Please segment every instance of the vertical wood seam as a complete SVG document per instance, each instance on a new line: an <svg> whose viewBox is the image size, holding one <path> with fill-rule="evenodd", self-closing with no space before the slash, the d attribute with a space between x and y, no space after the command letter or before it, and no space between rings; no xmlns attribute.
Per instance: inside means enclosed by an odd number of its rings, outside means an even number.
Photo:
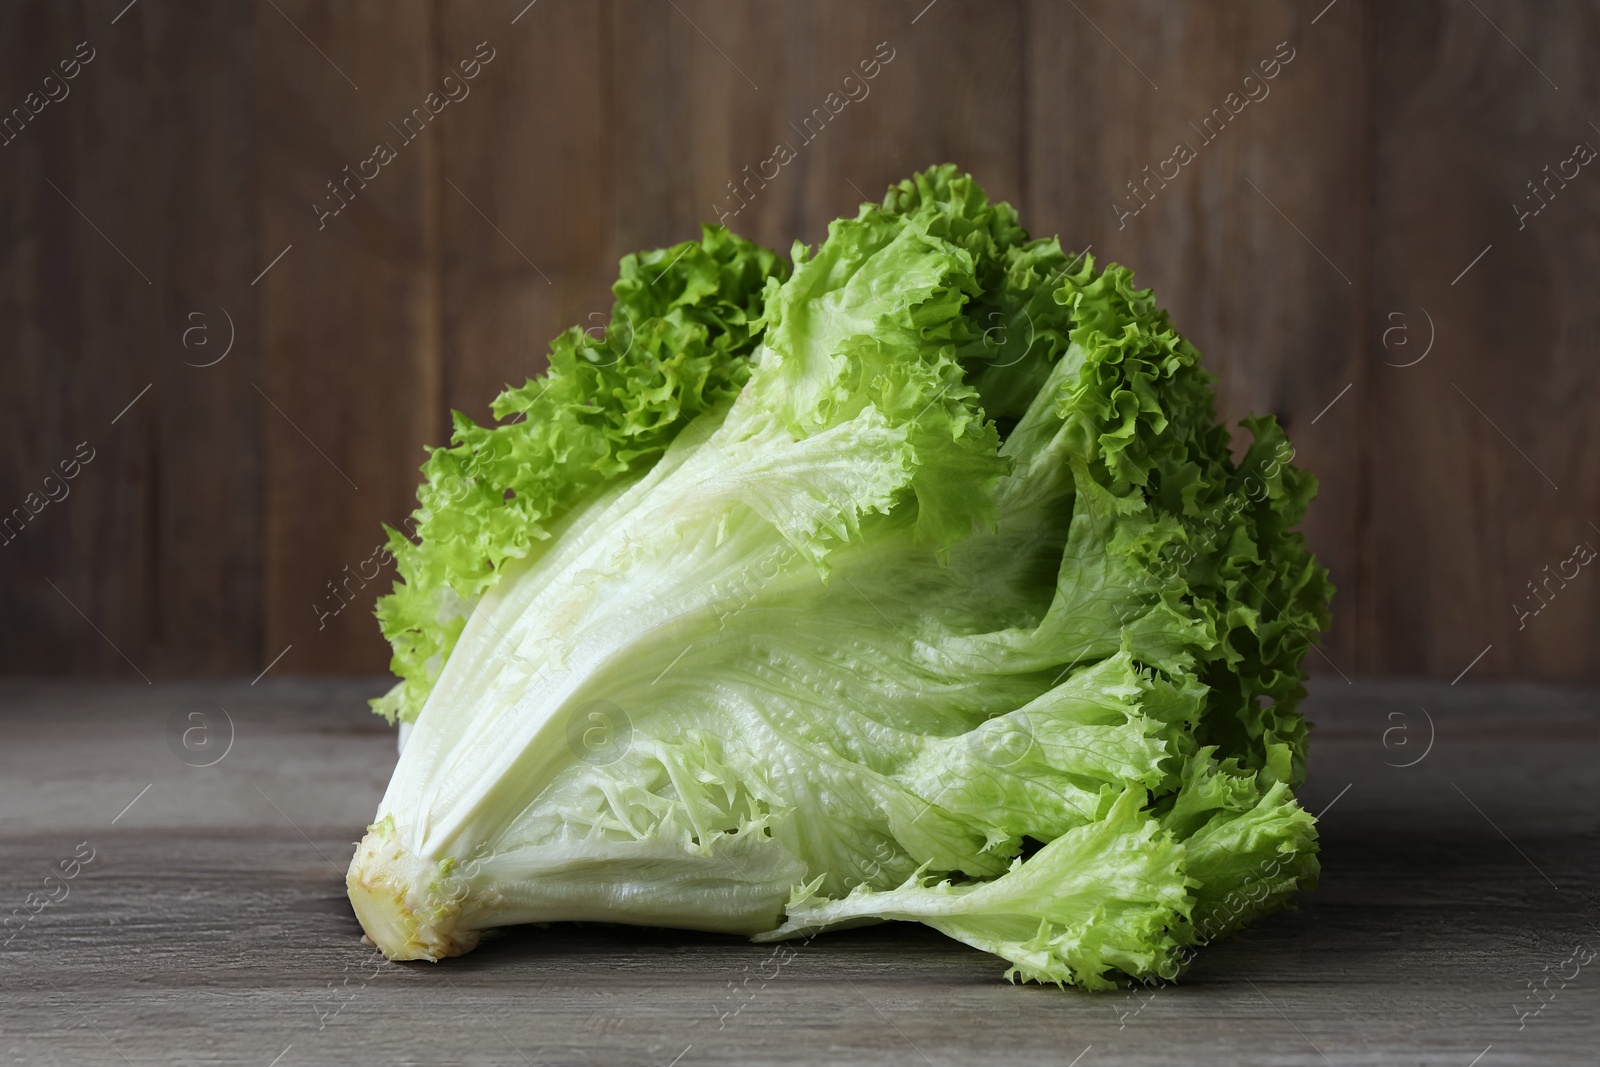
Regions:
<svg viewBox="0 0 1600 1067"><path fill-rule="evenodd" d="M602 165L606 173L608 213L604 252L596 268L604 278L609 263L624 254L616 245L620 231L621 183L617 162L619 156L616 143L618 131L615 82L616 70L615 0L604 0L599 9L600 31L597 43L600 56L597 73L601 95L601 109L605 124L605 132Z"/></svg>
<svg viewBox="0 0 1600 1067"><path fill-rule="evenodd" d="M266 539L267 535L265 438L261 428L259 404L252 402L257 414L252 423L250 442L252 454L251 476L255 501L256 534L250 580L254 584L256 658L263 663L267 636ZM263 246L261 229L262 203L261 129L257 119L259 104L260 55L257 43L260 20L255 18L260 5L251 3L246 9L250 62L245 112L249 126L246 158L250 173L249 193L252 205L251 244L246 261L251 263L259 261ZM260 291L250 284L248 312L254 325L255 345L254 356L259 363L263 347L262 341L263 319ZM247 670L251 664L240 664Z"/></svg>
<svg viewBox="0 0 1600 1067"><path fill-rule="evenodd" d="M431 341L427 357L432 359L431 374L424 375L432 381L432 394L428 399L424 419L425 435L422 443L425 447L432 439L441 417L439 409L447 397L445 342L445 307L443 272L444 215L443 188L443 153L439 144L443 134L428 144L431 177L425 195L425 207L432 219L424 224L428 242L425 251L426 269L429 280L429 297L432 304ZM429 45L427 52L430 64L425 83L431 86L438 83L439 72L449 61L445 59L441 8L445 0L427 0L429 7L428 29ZM453 427L453 419L445 412L444 419L446 427ZM449 444L448 431L440 443Z"/></svg>
<svg viewBox="0 0 1600 1067"><path fill-rule="evenodd" d="M250 408L254 413L252 429L256 459L255 481L257 541L255 564L255 581L257 586L255 651L256 663L266 665L270 618L268 607L268 560L271 519L269 512L267 437L263 427L263 405L253 397ZM253 243L250 259L252 263L260 260L265 228L265 184L262 176L260 106L260 81L262 74L260 20L255 19L261 5L257 2L248 5L249 33L251 60L248 118L251 128L249 151L251 175L249 194L251 198L253 218L251 228ZM267 330L261 291L252 282L249 288L250 310L253 317L254 357L264 377ZM252 664L242 664L243 672L249 672Z"/></svg>
<svg viewBox="0 0 1600 1067"><path fill-rule="evenodd" d="M1033 212L1030 177L1031 154L1032 74L1029 22L1031 7L1030 0L1016 0L1016 21L1018 36L1016 53L1019 58L1018 138L1017 167L1019 194L1019 208L1025 218Z"/></svg>
<svg viewBox="0 0 1600 1067"><path fill-rule="evenodd" d="M1356 672L1391 673L1393 665L1381 663L1375 591L1377 574L1372 528L1374 519L1373 446L1375 428L1369 331L1378 296L1377 225L1377 181L1378 117L1375 107L1378 74L1377 25L1372 0L1363 0L1357 9L1360 36L1359 57L1362 69L1359 81L1362 160L1364 195L1361 200L1360 239L1364 246L1363 265L1365 276L1356 306L1355 340L1356 376L1362 387L1359 393L1356 488L1357 506L1353 552L1355 608L1344 615L1356 628L1347 647L1354 649Z"/></svg>

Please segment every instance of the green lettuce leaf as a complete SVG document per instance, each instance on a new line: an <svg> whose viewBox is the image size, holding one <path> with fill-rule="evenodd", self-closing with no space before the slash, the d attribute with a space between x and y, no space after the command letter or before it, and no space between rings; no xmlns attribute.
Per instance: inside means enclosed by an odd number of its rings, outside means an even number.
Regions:
<svg viewBox="0 0 1600 1067"><path fill-rule="evenodd" d="M699 241L624 257L608 327L601 337L572 327L552 342L547 374L502 393L491 406L499 426L481 426L456 411L452 446L430 450L416 509L403 532L385 528L402 582L376 606L382 630L395 649L391 667L402 681L373 706L391 720L414 721L476 600L498 581L505 566L539 551L563 515L606 484L648 467L692 418L733 396L744 383L757 338L766 282L784 279L789 268L779 255L709 225Z"/></svg>

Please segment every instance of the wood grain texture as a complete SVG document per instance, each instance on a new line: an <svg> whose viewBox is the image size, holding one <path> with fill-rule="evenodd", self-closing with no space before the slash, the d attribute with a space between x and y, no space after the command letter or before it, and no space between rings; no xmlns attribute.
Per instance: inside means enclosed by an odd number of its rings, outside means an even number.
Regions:
<svg viewBox="0 0 1600 1067"><path fill-rule="evenodd" d="M97 459L0 550L0 673L254 674L292 643L278 670L330 673L381 669L387 653L370 616L373 584L328 618L336 585L412 507L423 447L446 439L452 407L481 420L498 388L543 370L548 341L566 326L599 326L620 255L687 239L714 219L785 252L918 167L953 159L1018 207L1030 228L1133 266L1218 373L1221 415L1276 412L1323 487L1305 530L1340 590L1318 673L1456 675L1487 647L1475 676L1599 677L1600 582L1552 583L1539 616L1521 626L1514 607L1600 525L1600 439L1586 413L1600 398L1591 353L1600 326L1587 291L1600 260L1594 181L1586 168L1520 228L1513 205L1581 140L1600 148L1592 54L1600 19L1585 3L1298 3L913 0L788 2L507 0L230 0L193 12L167 0L25 1L0 9L0 109L19 105L81 40L97 49L63 101L50 104L0 149L0 521L85 441ZM412 140L392 129L483 41L497 57ZM319 220L314 205L386 138L397 153L336 217ZM1282 44L1295 51L1259 100L1230 106ZM1170 181L1158 174L1180 140L1197 153ZM773 179L758 174L781 143L794 153ZM228 318L236 340L227 360L201 368L222 341ZM868 81L859 66L891 53Z"/></svg>
<svg viewBox="0 0 1600 1067"><path fill-rule="evenodd" d="M1600 549L1600 434L1590 413L1600 401L1594 358L1600 311L1587 295L1600 268L1600 188L1591 163L1571 182L1557 177L1535 197L1528 183L1543 183L1580 142L1600 150L1594 103L1600 82L1578 45L1600 34L1600 16L1590 4L1554 4L1532 12L1515 4L1482 2L1478 8L1432 3L1398 11L1378 7L1375 91L1388 116L1377 130L1374 182L1375 311L1405 313L1420 346L1430 317L1437 336L1430 358L1409 368L1375 366L1365 430L1378 457L1372 472L1372 596L1369 659L1404 671L1454 674L1492 643L1478 670L1583 678L1595 670L1600 587L1589 574L1544 584L1581 541ZM1382 349L1374 354L1397 364L1416 356ZM1538 614L1519 623L1516 603Z"/></svg>
<svg viewBox="0 0 1600 1067"><path fill-rule="evenodd" d="M607 17L602 5L538 4L511 24L515 11L452 0L441 6L437 22L436 65L441 72L457 71L485 41L497 57L467 83L470 92L440 131L443 187L440 199L443 393L447 405L481 422L490 421L489 404L507 383L519 385L546 369L549 341L570 324L602 331L608 321L615 267L610 233L612 188L606 52Z"/></svg>
<svg viewBox="0 0 1600 1067"><path fill-rule="evenodd" d="M244 0L191 9L154 4L130 10L115 28L137 35L144 60L143 89L149 108L140 181L161 233L151 252L159 301L159 329L146 348L154 358L149 458L145 487L149 519L145 604L151 669L158 673L223 673L256 661L262 640L260 440L256 412L260 400L250 385L258 318L250 280L258 272L253 177L256 155L252 120L254 9Z"/></svg>
<svg viewBox="0 0 1600 1067"><path fill-rule="evenodd" d="M154 379L160 300L152 277L162 236L157 218L144 204L156 187L143 130L150 120L146 59L135 28L109 25L99 11L82 5L6 5L0 37L15 55L2 64L8 141L0 150L0 220L6 311L0 319L0 351L4 351L6 417L0 420L4 532L0 536L0 613L8 620L0 654L5 670L75 670L137 678L135 664L149 666L151 592L146 561L154 550L150 490L157 415L150 395L113 425L120 411ZM82 56L75 78L63 81L60 63ZM51 76L59 101L44 104ZM63 462L77 475L64 479ZM130 346L129 336L150 339Z"/></svg>
<svg viewBox="0 0 1600 1067"><path fill-rule="evenodd" d="M411 509L423 442L440 439L446 422L440 395L439 164L443 130L458 118L440 91L433 6L425 2L265 3L258 9L256 111L259 135L260 227L260 375L255 381L265 460L263 469L265 637L260 666L292 644L285 670L382 669L388 653L369 614L376 588L343 584L383 539L380 522L397 523ZM393 153L390 162L369 163L380 144ZM338 213L324 218L316 205Z"/></svg>
<svg viewBox="0 0 1600 1067"><path fill-rule="evenodd" d="M0 902L6 915L84 841L96 851L60 901L41 910L0 952L0 1052L14 1062L93 1063L294 1064L967 1064L978 1060L1058 1067L1068 1064L1437 1065L1497 1064L1559 1066L1591 1063L1600 984L1588 967L1521 1029L1514 1007L1581 942L1599 941L1595 691L1530 685L1317 684L1306 707L1317 728L1304 801L1322 811L1323 882L1297 909L1259 922L1236 940L1207 947L1182 983L1133 995L1007 985L998 960L916 926L902 924L822 935L775 962L773 946L691 933L572 923L506 930L469 955L437 964L385 964L363 946L342 889L342 869L393 765L393 734L361 706L383 684L273 682L257 685L0 682L0 809ZM173 714L205 705L233 745L214 767L187 767L166 747ZM1417 705L1430 707L1438 735L1421 762L1404 748L1427 740Z"/></svg>
<svg viewBox="0 0 1600 1067"><path fill-rule="evenodd" d="M1276 414L1296 447L1296 461L1317 473L1322 491L1303 528L1339 590L1325 657L1311 656L1318 673L1354 672L1360 596L1358 538L1364 465L1363 438L1333 417L1311 422L1352 381L1361 390L1366 241L1363 7L1353 3L1311 25L1306 4L1284 2L1199 8L1163 4L1029 5L1029 209L1025 216L1038 233L1062 233L1064 245L1131 266L1218 375L1218 414L1231 425L1250 413Z"/></svg>
<svg viewBox="0 0 1600 1067"><path fill-rule="evenodd" d="M1016 57L1021 44L1015 3L977 4L946 0L913 25L922 3L856 4L832 1L819 4L617 3L614 27L618 238L620 253L694 237L700 223L719 219L742 235L787 252L794 239L813 243L825 237L827 222L881 196L886 185L934 163L956 159L982 179L995 196L1015 198L1021 193L1021 82Z"/></svg>
<svg viewBox="0 0 1600 1067"><path fill-rule="evenodd" d="M118 12L7 8L17 31L6 39L29 50L7 99L40 89L44 76L77 53L93 56L64 86L69 91L0 150L14 218L5 291L23 304L5 323L16 331L5 345L33 401L8 422L8 497L40 489L42 479L76 456L93 455L59 500L0 554L8 617L49 619L0 645L7 670L37 670L42 663L114 673L236 670L255 659L260 640L258 451L243 337L255 326L251 272L255 205L249 193L252 146L249 7L235 2L184 14L165 4Z"/></svg>

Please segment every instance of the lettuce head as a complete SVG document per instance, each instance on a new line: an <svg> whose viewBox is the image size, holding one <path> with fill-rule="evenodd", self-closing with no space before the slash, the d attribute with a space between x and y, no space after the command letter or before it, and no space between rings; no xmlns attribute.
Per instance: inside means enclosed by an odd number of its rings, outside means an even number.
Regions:
<svg viewBox="0 0 1600 1067"><path fill-rule="evenodd" d="M392 959L434 959L470 951L486 928L562 920L610 921L784 938L885 919L919 921L1009 962L1008 977L1093 987L1180 971L1198 946L1281 904L1317 877L1315 825L1293 796L1305 773L1302 657L1328 619L1329 582L1295 528L1315 490L1273 418L1246 419L1249 443L1233 448L1196 352L1126 270L1027 235L1010 205L991 202L971 178L943 165L900 183L788 260L712 226L695 242L624 258L605 336L570 330L554 341L546 374L498 397L491 427L456 414L452 445L432 451L409 530L388 535L401 579L377 609L400 682L375 708L414 726L379 810L348 871L349 896L369 938Z"/></svg>

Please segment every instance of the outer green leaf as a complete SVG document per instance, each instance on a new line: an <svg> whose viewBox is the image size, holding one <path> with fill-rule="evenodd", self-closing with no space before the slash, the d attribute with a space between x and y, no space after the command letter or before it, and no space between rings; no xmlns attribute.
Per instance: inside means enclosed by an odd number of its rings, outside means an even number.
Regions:
<svg viewBox="0 0 1600 1067"><path fill-rule="evenodd" d="M403 680L373 706L390 719L415 719L474 602L497 581L507 564L534 555L565 512L610 481L646 468L696 415L732 398L748 376L748 357L756 345L765 284L787 276L787 265L775 254L709 225L699 241L623 258L609 326L602 338L572 327L552 342L547 375L502 393L491 406L501 425L486 428L455 412L452 446L431 450L417 508L405 527L420 543L389 527L389 545L401 577L394 593L378 601L377 615L395 651L392 667Z"/></svg>

